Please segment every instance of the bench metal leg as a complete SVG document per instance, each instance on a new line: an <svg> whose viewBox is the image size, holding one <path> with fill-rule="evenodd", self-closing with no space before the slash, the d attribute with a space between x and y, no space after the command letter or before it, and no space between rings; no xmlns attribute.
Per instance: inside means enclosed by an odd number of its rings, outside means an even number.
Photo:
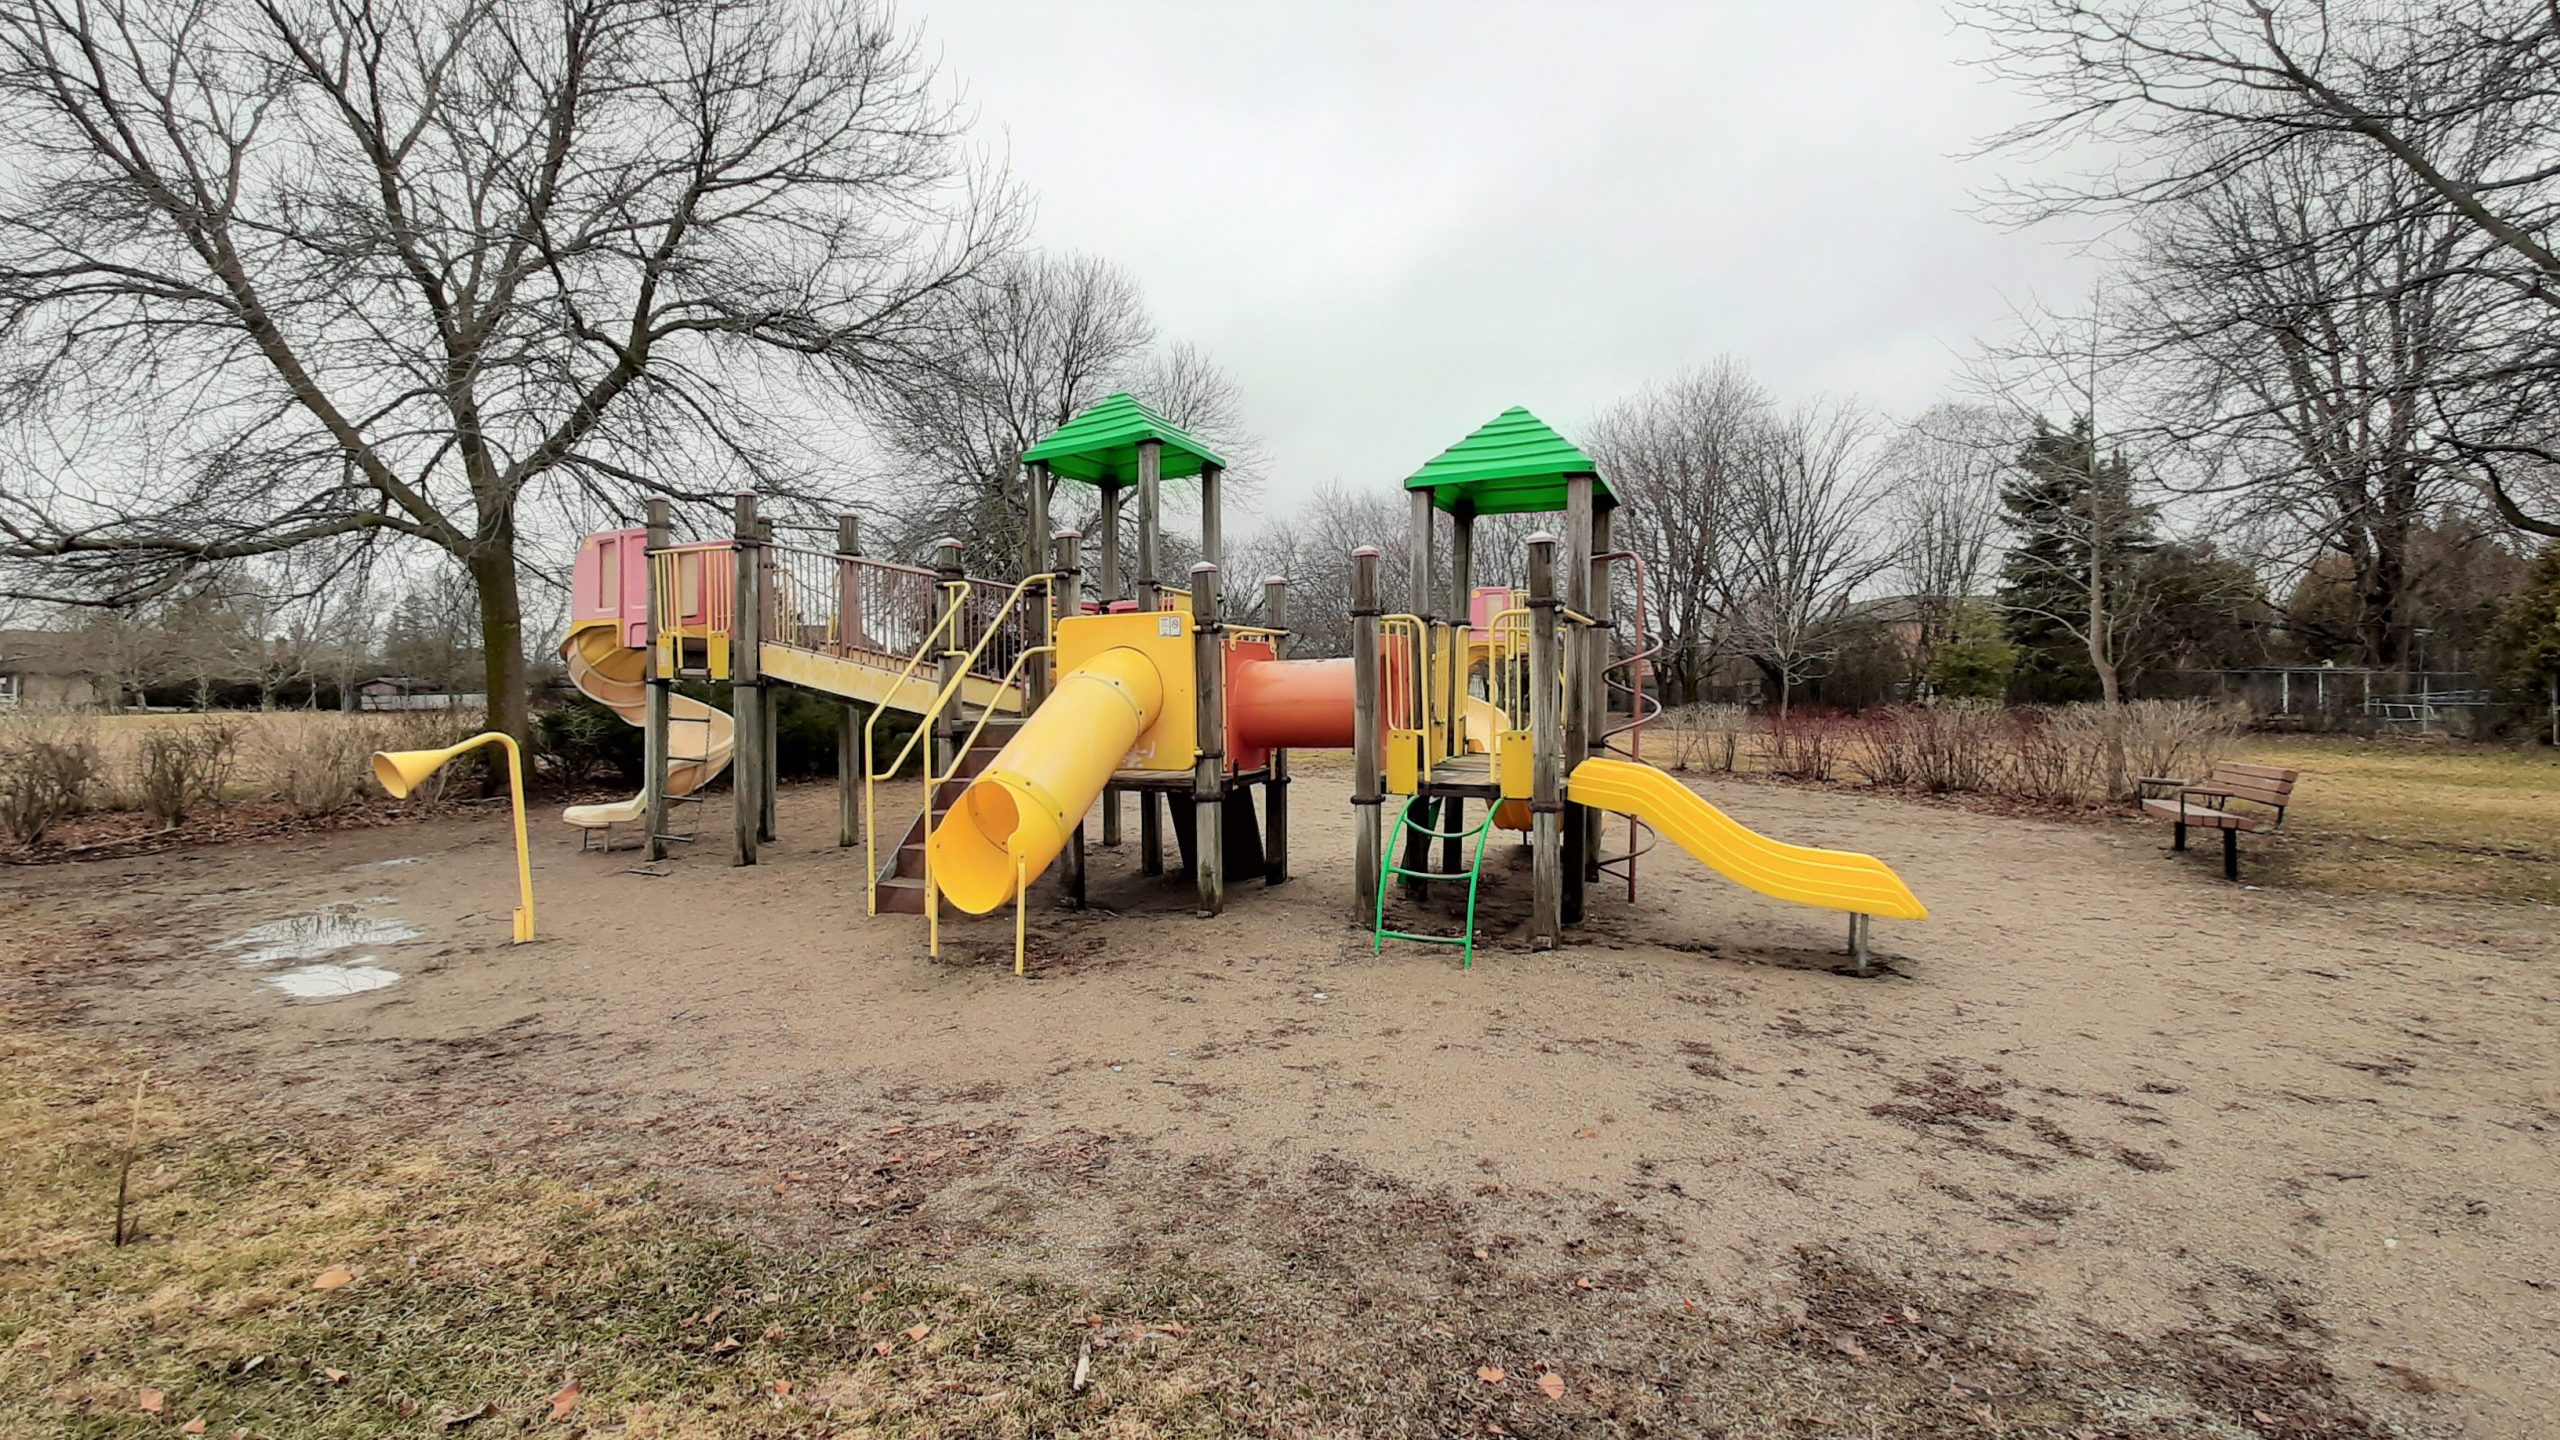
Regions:
<svg viewBox="0 0 2560 1440"><path fill-rule="evenodd" d="M1856 972L1862 975L1867 973L1869 962L1869 932L1871 916L1853 913L1849 918L1849 933L1848 952L1854 959Z"/></svg>
<svg viewBox="0 0 2560 1440"><path fill-rule="evenodd" d="M2223 841L2223 867L2226 880L2235 881L2239 880L2237 841L2237 829L2226 828L2222 831Z"/></svg>
<svg viewBox="0 0 2560 1440"><path fill-rule="evenodd" d="M2173 850L2182 852L2187 849L2188 834L2187 827L2182 821L2173 825Z"/></svg>

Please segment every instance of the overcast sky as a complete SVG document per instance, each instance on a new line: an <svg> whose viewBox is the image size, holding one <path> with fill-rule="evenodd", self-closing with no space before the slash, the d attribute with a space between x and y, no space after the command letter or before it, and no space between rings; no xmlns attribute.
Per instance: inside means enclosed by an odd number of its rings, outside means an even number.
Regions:
<svg viewBox="0 0 2560 1440"><path fill-rule="evenodd" d="M1235 376L1274 463L1263 506L1277 511L1329 479L1391 488L1433 454L1512 403L1524 404L1570 434L1597 409L1654 377L1731 351L1784 396L1839 390L1906 414L1948 391L1960 351L2034 293L2065 299L2084 287L2086 267L2048 236L2011 234L1972 217L1967 193L1990 175L1959 152L2018 112L2016 99L1959 62L1969 46L1929 0L1702 0L1567 4L1112 0L911 0L908 9L1038 202L1037 242L1112 257L1141 281L1164 336L1199 343Z"/></svg>

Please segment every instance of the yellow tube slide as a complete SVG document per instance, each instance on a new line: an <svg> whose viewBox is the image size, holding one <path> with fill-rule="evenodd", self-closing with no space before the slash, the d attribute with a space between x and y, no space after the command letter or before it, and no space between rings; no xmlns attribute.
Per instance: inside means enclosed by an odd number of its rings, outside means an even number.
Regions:
<svg viewBox="0 0 2560 1440"><path fill-rule="evenodd" d="M1137 649L1115 648L1100 653L1062 678L1056 689L972 783L936 827L928 843L928 862L937 890L966 912L985 915L1013 898L1018 875L1038 877L1059 854L1127 752L1158 719L1164 706L1164 681L1154 664Z"/></svg>
<svg viewBox="0 0 2560 1440"><path fill-rule="evenodd" d="M1568 780L1569 797L1574 803L1636 816L1710 868L1759 893L1789 902L1893 919L1926 920L1928 912L1894 871L1870 855L1782 844L1744 826L1663 771L1642 763L1594 759L1576 765Z"/></svg>

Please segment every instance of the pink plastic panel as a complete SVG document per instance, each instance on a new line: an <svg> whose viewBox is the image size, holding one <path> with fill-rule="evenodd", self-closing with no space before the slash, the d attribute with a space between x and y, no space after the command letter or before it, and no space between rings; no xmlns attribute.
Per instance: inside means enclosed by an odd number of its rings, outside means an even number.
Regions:
<svg viewBox="0 0 2560 1440"><path fill-rule="evenodd" d="M623 643L637 647L648 643L646 531L642 527L594 533L582 540L573 569L572 622L612 618L623 622Z"/></svg>
<svg viewBox="0 0 2560 1440"><path fill-rule="evenodd" d="M1495 618L1503 612L1516 607L1515 592L1508 587L1487 586L1475 589L1471 598L1471 625L1474 641L1489 641Z"/></svg>

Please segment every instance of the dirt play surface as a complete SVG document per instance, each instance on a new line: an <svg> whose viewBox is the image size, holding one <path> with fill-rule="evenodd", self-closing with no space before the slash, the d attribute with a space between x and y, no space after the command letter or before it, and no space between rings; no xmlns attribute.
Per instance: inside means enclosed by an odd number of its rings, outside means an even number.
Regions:
<svg viewBox="0 0 2560 1440"><path fill-rule="evenodd" d="M1096 853L1092 911L1034 910L1031 977L1011 975L1009 921L954 920L934 961L918 917L866 917L858 854L835 849L832 790L790 790L764 867L729 867L725 803L704 806L704 840L652 877L537 824L538 944L504 945L512 877L503 823L489 817L0 874L12 984L60 1023L132 1046L246 1125L367 1141L397 1137L587 1176L664 1178L739 1227L1074 1284L1174 1264L1272 1276L1337 1275L1342 1328L1405 1304L1520 1315L1542 1362L1643 1371L1621 1348L1664 1316L1752 1317L1803 1327L1826 1364L1863 1366L1905 1333L2104 1377L2130 1434L2560 1434L2560 978L2549 908L2261 891L2222 885L2212 856L2168 857L2154 827L2015 820L1877 798L1727 780L1704 791L1744 822L1789 840L1880 854L1934 910L1928 923L1877 926L1881 977L1841 975L1839 918L1758 899L1666 850L1647 859L1639 903L1598 891L1593 922L1559 953L1524 951L1525 855L1487 863L1492 938L1469 973L1451 948L1371 945L1351 914L1345 774L1309 765L1296 788L1294 880L1236 887L1224 917L1195 920L1186 883L1141 879L1132 846ZM1959 1403L1999 1388L1998 1361L1945 1378Z"/></svg>

